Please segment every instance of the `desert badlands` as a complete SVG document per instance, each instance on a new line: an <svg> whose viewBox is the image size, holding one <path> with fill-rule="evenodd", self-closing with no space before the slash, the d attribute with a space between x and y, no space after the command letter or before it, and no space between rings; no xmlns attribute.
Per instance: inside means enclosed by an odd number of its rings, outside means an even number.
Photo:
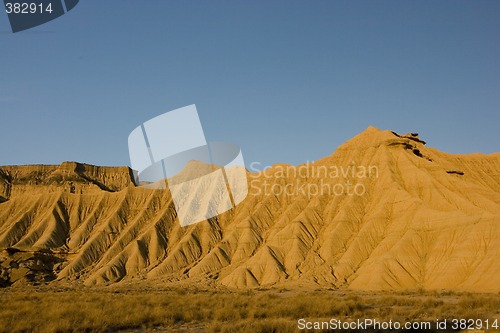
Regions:
<svg viewBox="0 0 500 333"><path fill-rule="evenodd" d="M240 205L224 214L187 227L180 227L168 190L153 190L136 186L132 170L127 167L100 167L68 161L58 165L0 166L0 284L5 301L16 291L65 288L95 291L146 285L150 288L198 288L246 295L263 290L327 290L348 293L401 293L417 290L421 293L481 293L497 307L500 288L500 153L456 155L430 148L416 133L402 134L370 127L337 148L331 155L317 161L295 166L278 164L260 172L247 172L249 195Z"/></svg>

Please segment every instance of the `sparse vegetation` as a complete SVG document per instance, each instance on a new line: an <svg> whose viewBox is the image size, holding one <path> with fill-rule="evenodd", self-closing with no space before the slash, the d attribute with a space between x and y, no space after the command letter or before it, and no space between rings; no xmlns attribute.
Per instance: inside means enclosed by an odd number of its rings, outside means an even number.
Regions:
<svg viewBox="0 0 500 333"><path fill-rule="evenodd" d="M73 289L57 289L45 287L21 289L13 288L0 290L0 332L128 332L139 329L158 332L275 332L298 332L297 321L300 317L312 320L375 318L382 320L404 321L431 320L449 318L499 318L500 294L481 294L419 291L399 293L375 293L332 290L299 291L283 290L259 290L236 292L213 290L184 290L151 288L139 289L113 288Z"/></svg>

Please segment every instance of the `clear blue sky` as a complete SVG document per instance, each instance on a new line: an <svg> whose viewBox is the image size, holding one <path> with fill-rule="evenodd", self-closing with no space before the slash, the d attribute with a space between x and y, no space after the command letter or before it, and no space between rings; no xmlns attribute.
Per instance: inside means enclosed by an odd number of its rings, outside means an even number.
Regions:
<svg viewBox="0 0 500 333"><path fill-rule="evenodd" d="M399 132L416 131L433 147L452 153L499 152L500 98L500 1L249 1L81 0L77 7L59 19L28 31L12 34L5 13L0 13L0 165L43 163L56 164L68 160L103 165L129 165L127 139L131 130L146 120L170 110L194 103L198 108L208 140L237 142L242 148L246 162L259 161L264 165L280 162L296 164L331 154L336 147L370 125Z"/></svg>

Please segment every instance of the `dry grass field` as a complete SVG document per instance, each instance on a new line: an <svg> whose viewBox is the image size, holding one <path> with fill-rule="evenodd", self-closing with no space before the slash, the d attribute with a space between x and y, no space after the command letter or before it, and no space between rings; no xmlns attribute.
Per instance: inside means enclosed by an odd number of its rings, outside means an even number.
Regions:
<svg viewBox="0 0 500 333"><path fill-rule="evenodd" d="M312 321L326 321L332 318L347 320L371 318L404 322L456 318L491 319L500 318L500 294L482 294L416 291L396 293L363 293L345 290L320 290L302 291L282 289L235 292L220 290L175 289L146 287L141 288L114 287L81 289L45 287L11 288L0 290L0 332L144 332L270 332L278 333L299 332L297 322L300 317ZM311 330L307 332L328 332L328 330Z"/></svg>

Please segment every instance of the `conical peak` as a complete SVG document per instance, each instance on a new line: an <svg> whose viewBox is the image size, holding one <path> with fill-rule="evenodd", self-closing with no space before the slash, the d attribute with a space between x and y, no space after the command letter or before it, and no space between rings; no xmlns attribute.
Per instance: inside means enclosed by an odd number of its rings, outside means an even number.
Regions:
<svg viewBox="0 0 500 333"><path fill-rule="evenodd" d="M375 147L379 146L383 144L392 144L396 141L401 140L406 141L410 140L420 144L425 144L425 141L420 140L418 133L413 132L406 134L399 134L393 131L389 130L381 130L377 128L369 125L366 129L343 144L339 148L340 150L347 149L357 149L362 148Z"/></svg>

